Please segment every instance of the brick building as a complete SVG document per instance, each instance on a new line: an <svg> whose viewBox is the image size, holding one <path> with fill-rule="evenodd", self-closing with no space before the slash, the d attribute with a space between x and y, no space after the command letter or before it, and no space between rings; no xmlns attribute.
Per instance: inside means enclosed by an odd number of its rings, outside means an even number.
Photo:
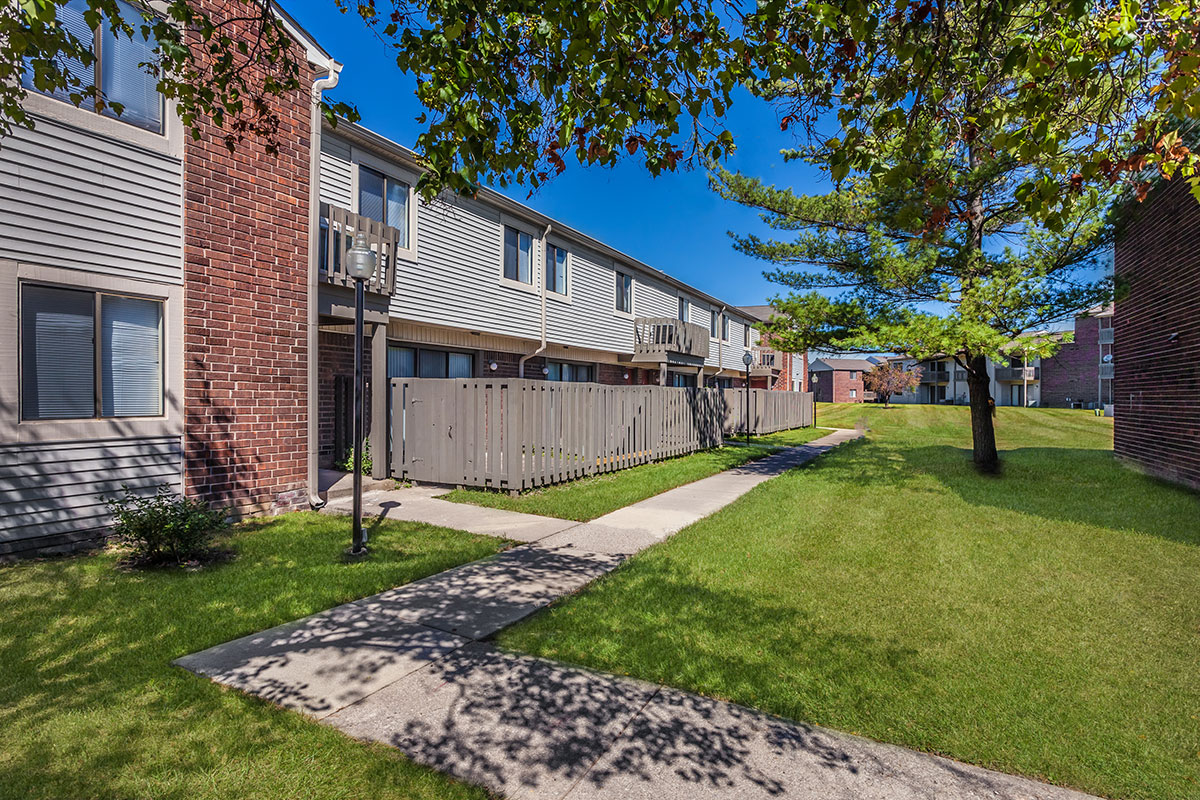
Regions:
<svg viewBox="0 0 1200 800"><path fill-rule="evenodd" d="M1115 275L1122 290L1115 304L1113 323L1115 341L1113 391L1115 401L1114 450L1117 456L1149 473L1200 490L1200 204L1190 195L1187 183L1180 179L1155 187L1144 203L1129 205L1115 246Z"/></svg>
<svg viewBox="0 0 1200 800"><path fill-rule="evenodd" d="M1074 320L1074 340L1063 344L1054 356L1040 361L1040 405L1047 407L1070 408L1110 408L1113 403L1112 379L1114 367L1113 347L1114 343L1113 320L1113 306L1094 307Z"/></svg>
<svg viewBox="0 0 1200 800"><path fill-rule="evenodd" d="M864 373L872 370L875 366L874 362L864 359L820 358L813 360L809 368L809 380L816 402L860 403L875 398L873 394L866 391L862 378Z"/></svg>

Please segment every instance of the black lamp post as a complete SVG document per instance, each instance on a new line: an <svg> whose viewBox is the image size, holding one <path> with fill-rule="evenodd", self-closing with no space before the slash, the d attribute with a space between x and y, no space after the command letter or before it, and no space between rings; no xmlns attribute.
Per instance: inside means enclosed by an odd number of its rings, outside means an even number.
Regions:
<svg viewBox="0 0 1200 800"><path fill-rule="evenodd" d="M816 390L816 386L818 382L818 375L814 373L810 373L810 388L813 399L813 427L817 428L817 411Z"/></svg>
<svg viewBox="0 0 1200 800"><path fill-rule="evenodd" d="M750 426L750 368L753 361L753 354L748 350L745 351L742 359L746 369L746 375L745 379L746 389L746 439L748 445L751 439Z"/></svg>
<svg viewBox="0 0 1200 800"><path fill-rule="evenodd" d="M366 538L362 522L362 454L364 429L364 379L363 358L364 332L364 282L373 276L377 260L375 252L369 248L365 231L357 231L353 246L347 251L345 260L347 272L355 281L354 376L353 457L353 533L351 555L363 555L366 551Z"/></svg>

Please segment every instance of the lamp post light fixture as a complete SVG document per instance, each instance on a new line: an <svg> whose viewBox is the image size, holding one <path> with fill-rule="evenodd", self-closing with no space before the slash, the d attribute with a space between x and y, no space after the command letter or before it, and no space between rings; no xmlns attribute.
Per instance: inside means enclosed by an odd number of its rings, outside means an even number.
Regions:
<svg viewBox="0 0 1200 800"><path fill-rule="evenodd" d="M746 390L746 439L748 445L751 439L750 426L750 367L754 360L751 352L748 350L744 352L742 359L745 366L746 374L745 378Z"/></svg>
<svg viewBox="0 0 1200 800"><path fill-rule="evenodd" d="M362 469L364 426L364 381L363 358L364 334L364 282L373 277L377 263L376 253L368 246L366 231L358 230L355 235L354 244L346 253L345 261L347 273L355 280L354 374L353 451L353 535L350 555L359 556L366 553L366 539L362 521Z"/></svg>
<svg viewBox="0 0 1200 800"><path fill-rule="evenodd" d="M814 430L817 426L817 415L816 388L819 376L815 373L810 373L809 382L813 400L813 424Z"/></svg>

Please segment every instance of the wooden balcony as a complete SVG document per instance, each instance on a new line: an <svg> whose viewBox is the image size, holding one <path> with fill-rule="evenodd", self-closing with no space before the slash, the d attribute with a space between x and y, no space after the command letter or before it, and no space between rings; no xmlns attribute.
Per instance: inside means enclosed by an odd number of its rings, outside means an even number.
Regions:
<svg viewBox="0 0 1200 800"><path fill-rule="evenodd" d="M928 369L922 368L920 379L920 384L931 384L948 383L950 376L950 370L946 369Z"/></svg>
<svg viewBox="0 0 1200 800"><path fill-rule="evenodd" d="M750 377L776 377L781 372L786 355L767 347L758 346L751 349L753 360L750 366Z"/></svg>
<svg viewBox="0 0 1200 800"><path fill-rule="evenodd" d="M1099 331L1099 344L1103 345L1106 344L1114 344L1114 337L1113 328L1101 328Z"/></svg>
<svg viewBox="0 0 1200 800"><path fill-rule="evenodd" d="M953 373L955 382L967 382L967 371L960 369L955 369Z"/></svg>
<svg viewBox="0 0 1200 800"><path fill-rule="evenodd" d="M320 280L325 283L354 289L354 280L345 271L345 253L353 244L356 232L365 231L368 245L377 254L377 266L373 277L364 284L365 291L380 295L391 296L395 283L396 257L403 236L400 231L377 221L323 202L320 206L320 252L318 264Z"/></svg>
<svg viewBox="0 0 1200 800"><path fill-rule="evenodd" d="M1115 365L1112 363L1103 363L1099 365L1099 379L1111 379L1114 377Z"/></svg>
<svg viewBox="0 0 1200 800"><path fill-rule="evenodd" d="M995 380L1002 382L1020 382L1036 380L1040 380L1040 367L996 367L995 372Z"/></svg>
<svg viewBox="0 0 1200 800"><path fill-rule="evenodd" d="M662 363L696 365L702 364L709 354L709 331L702 326L668 317L638 317L635 321L635 337L633 363Z"/></svg>

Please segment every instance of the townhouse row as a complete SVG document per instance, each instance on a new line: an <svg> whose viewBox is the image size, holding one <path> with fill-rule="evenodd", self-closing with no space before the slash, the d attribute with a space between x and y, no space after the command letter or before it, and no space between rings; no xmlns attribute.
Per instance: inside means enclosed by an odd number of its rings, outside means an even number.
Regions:
<svg viewBox="0 0 1200 800"><path fill-rule="evenodd" d="M318 505L318 468L340 457L352 359L353 283L346 276L342 256L357 232L367 233L380 265L367 290L368 364L371 417L385 418L387 377L505 377L626 384L741 386L746 374L760 388L799 388L791 358L765 347L753 328L757 317L494 191L422 203L414 191L419 168L411 151L357 124L326 124L318 110L322 94L337 85L341 65L281 9L276 9L306 67L304 87L280 99L278 152L249 141L229 152L222 131L201 121L198 140L185 135L172 103L160 96L138 65L153 58L154 45L97 48L97 75L128 111L119 118L31 90L25 108L37 123L0 143L0 555L75 546L98 536L109 521L103 498L126 486L144 492L163 484L246 514ZM82 39L101 37L83 23L83 3L71 0L60 11L61 21ZM235 0L199 0L214 15L237 10Z"/></svg>
<svg viewBox="0 0 1200 800"><path fill-rule="evenodd" d="M1075 319L1073 341L1061 343L1056 355L1046 358L1012 356L1002 364L988 359L989 391L997 406L1103 409L1111 415L1114 404L1113 378L1116 367L1114 356L1113 305L1090 309ZM874 394L866 389L862 377L884 359L910 370L916 368L921 370L919 386L891 397L891 402L925 404L968 404L967 372L950 357L921 360L897 356L871 359L822 358L812 361L809 378L817 402L863 402L875 400Z"/></svg>

